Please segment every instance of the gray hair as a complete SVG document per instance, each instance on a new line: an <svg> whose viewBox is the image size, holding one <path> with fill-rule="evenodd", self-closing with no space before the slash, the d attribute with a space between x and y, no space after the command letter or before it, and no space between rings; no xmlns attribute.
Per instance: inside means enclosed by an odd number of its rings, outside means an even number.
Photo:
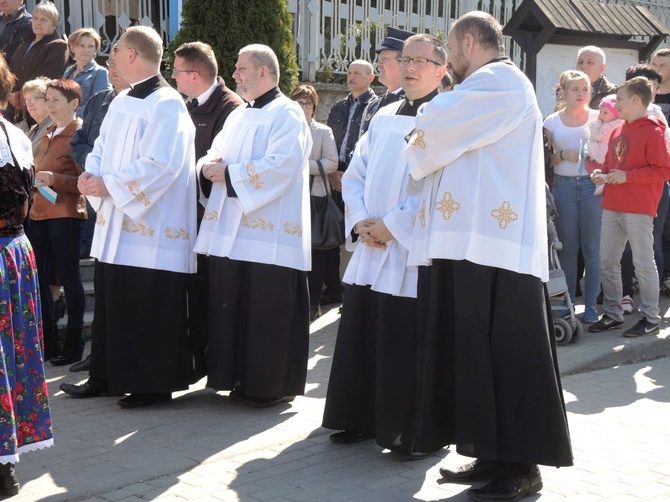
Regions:
<svg viewBox="0 0 670 502"><path fill-rule="evenodd" d="M267 68L270 76L276 85L279 81L279 77L280 73L278 60L276 55L270 47L262 44L252 44L244 47L239 51L238 55L248 54L254 63L255 68L263 67Z"/></svg>
<svg viewBox="0 0 670 502"><path fill-rule="evenodd" d="M596 46L590 46L586 46L579 49L577 57L579 58L584 52L588 52L596 54L601 57L603 65L604 64L606 63L606 56L604 51L600 48Z"/></svg>

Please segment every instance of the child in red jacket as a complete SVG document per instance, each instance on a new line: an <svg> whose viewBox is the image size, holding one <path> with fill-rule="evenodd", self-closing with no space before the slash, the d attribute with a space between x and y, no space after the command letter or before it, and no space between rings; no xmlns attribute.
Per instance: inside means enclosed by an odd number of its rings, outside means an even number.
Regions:
<svg viewBox="0 0 670 502"><path fill-rule="evenodd" d="M621 271L620 262L626 242L630 242L636 274L640 290L641 303L639 307L640 319L636 324L624 332L623 337L633 338L647 334L659 334L659 304L658 273L654 260L652 227L659 200L666 180L670 179L670 154L664 133L666 124L645 114L652 97L652 86L650 81L643 77L636 77L618 86L616 105L623 123L611 135L608 150L601 174L592 175L595 185L604 184L600 255L601 278L604 296L603 309L605 313L598 322L589 327L590 332L599 332L619 327L623 324L623 310L620 302L622 294Z"/></svg>

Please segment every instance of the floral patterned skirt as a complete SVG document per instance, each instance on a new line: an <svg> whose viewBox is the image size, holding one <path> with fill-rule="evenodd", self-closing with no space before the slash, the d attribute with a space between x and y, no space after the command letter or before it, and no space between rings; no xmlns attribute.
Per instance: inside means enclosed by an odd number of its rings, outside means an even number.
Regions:
<svg viewBox="0 0 670 502"><path fill-rule="evenodd" d="M44 372L42 349L42 325L35 258L29 240L24 236L10 238L0 236L0 463L17 463L20 453L47 447L53 444L52 427L47 388Z"/></svg>

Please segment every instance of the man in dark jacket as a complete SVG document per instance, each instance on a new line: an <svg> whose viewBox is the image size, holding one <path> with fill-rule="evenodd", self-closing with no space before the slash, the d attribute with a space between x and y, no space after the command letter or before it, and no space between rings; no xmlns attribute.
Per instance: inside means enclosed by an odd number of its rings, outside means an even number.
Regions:
<svg viewBox="0 0 670 502"><path fill-rule="evenodd" d="M401 73L399 64L397 60L400 56L406 39L413 35L413 33L395 28L389 27L381 46L376 51L378 58L376 64L378 71L378 81L387 87L387 91L381 96L379 96L370 101L365 109L361 124L360 133L361 137L367 130L370 122L379 109L385 106L401 99L405 94L401 86Z"/></svg>
<svg viewBox="0 0 670 502"><path fill-rule="evenodd" d="M3 13L0 17L0 49L4 54L5 59L8 63L20 43L26 38L33 34L32 27L32 17L26 10L23 0L0 0L0 11Z"/></svg>
<svg viewBox="0 0 670 502"><path fill-rule="evenodd" d="M218 68L213 49L207 44L200 42L188 42L175 49L172 76L176 82L178 91L187 96L187 108L196 128L195 139L195 147L196 161L205 155L211 147L213 139L221 130L229 114L243 102L242 98L227 88L223 79L217 75ZM209 317L208 299L209 283L209 259L206 255L198 254L197 272L189 289L189 294L193 299L188 303L194 307L189 318L191 343L194 356L194 382L206 374L204 352L207 341L207 325ZM203 188L206 194L211 190L212 182L200 176L198 181L203 184ZM204 208L199 201L197 213L198 229L202 220Z"/></svg>
<svg viewBox="0 0 670 502"><path fill-rule="evenodd" d="M338 171L327 175L333 189L333 197L340 206L344 207L341 194L341 178L348 165L359 137L360 129L364 111L368 103L376 97L370 86L374 78L373 67L369 62L362 60L357 60L350 63L347 74L347 86L350 92L347 96L334 104L329 113L327 124L332 129L339 154L339 160ZM325 273L324 280L325 288L320 301L321 306L342 302L342 291L340 277L340 247L325 250Z"/></svg>

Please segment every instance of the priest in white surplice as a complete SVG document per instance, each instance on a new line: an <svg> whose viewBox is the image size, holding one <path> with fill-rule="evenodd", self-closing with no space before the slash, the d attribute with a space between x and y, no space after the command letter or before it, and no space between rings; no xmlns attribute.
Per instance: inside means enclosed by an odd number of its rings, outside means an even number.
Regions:
<svg viewBox="0 0 670 502"><path fill-rule="evenodd" d="M362 136L342 181L344 200L347 208L345 227L350 236L346 246L354 252L343 277L347 284L329 382L323 422L324 427L340 430L329 437L334 442L348 444L374 437L381 446L414 458L427 455L416 450L414 430L417 384L417 266L407 267L408 250L417 215L417 191L409 187L409 169L405 155L406 137L414 128L417 110L436 96L439 84L446 71L446 50L443 42L433 36L421 34L408 37L400 57L400 79L405 95L400 101L381 108L372 119L367 133Z"/></svg>
<svg viewBox="0 0 670 502"><path fill-rule="evenodd" d="M306 277L311 258L310 210L307 179L311 146L311 134L300 106L283 95L278 87L279 67L276 56L268 46L250 45L240 51L233 76L237 84L236 92L249 103L232 111L207 155L198 162L199 175L213 182L195 248L196 252L210 255L210 313L207 358L208 386L218 390L231 390L230 397L254 407L267 407L292 400L295 395L304 393L307 365L309 328L309 304Z"/></svg>
<svg viewBox="0 0 670 502"><path fill-rule="evenodd" d="M501 25L493 17L482 12L471 12L458 19L448 34L448 64L458 84L454 91L440 94L419 111L406 153L413 179L425 181L408 263L420 266L418 287L421 370L417 448L428 452L447 444L456 444L460 454L479 459L457 470L441 469L445 481L470 482L487 479L493 482L468 492L476 500L514 500L541 490L541 476L536 464L567 466L573 461L557 366L551 316L543 283L548 275L542 122L532 84L505 55Z"/></svg>
<svg viewBox="0 0 670 502"><path fill-rule="evenodd" d="M189 350L186 294L189 275L195 272L196 197L196 180L194 152L194 127L181 97L159 74L163 42L155 31L146 27L130 27L113 49L118 75L130 83L130 90L121 92L111 103L92 151L86 159L86 172L80 176L78 186L98 213L91 253L96 258L95 283L96 294L89 380L83 385L62 384L60 389L74 397L91 397L107 393L131 393L117 403L126 408L145 406L169 400L172 392L187 389L192 372L192 358Z"/></svg>

